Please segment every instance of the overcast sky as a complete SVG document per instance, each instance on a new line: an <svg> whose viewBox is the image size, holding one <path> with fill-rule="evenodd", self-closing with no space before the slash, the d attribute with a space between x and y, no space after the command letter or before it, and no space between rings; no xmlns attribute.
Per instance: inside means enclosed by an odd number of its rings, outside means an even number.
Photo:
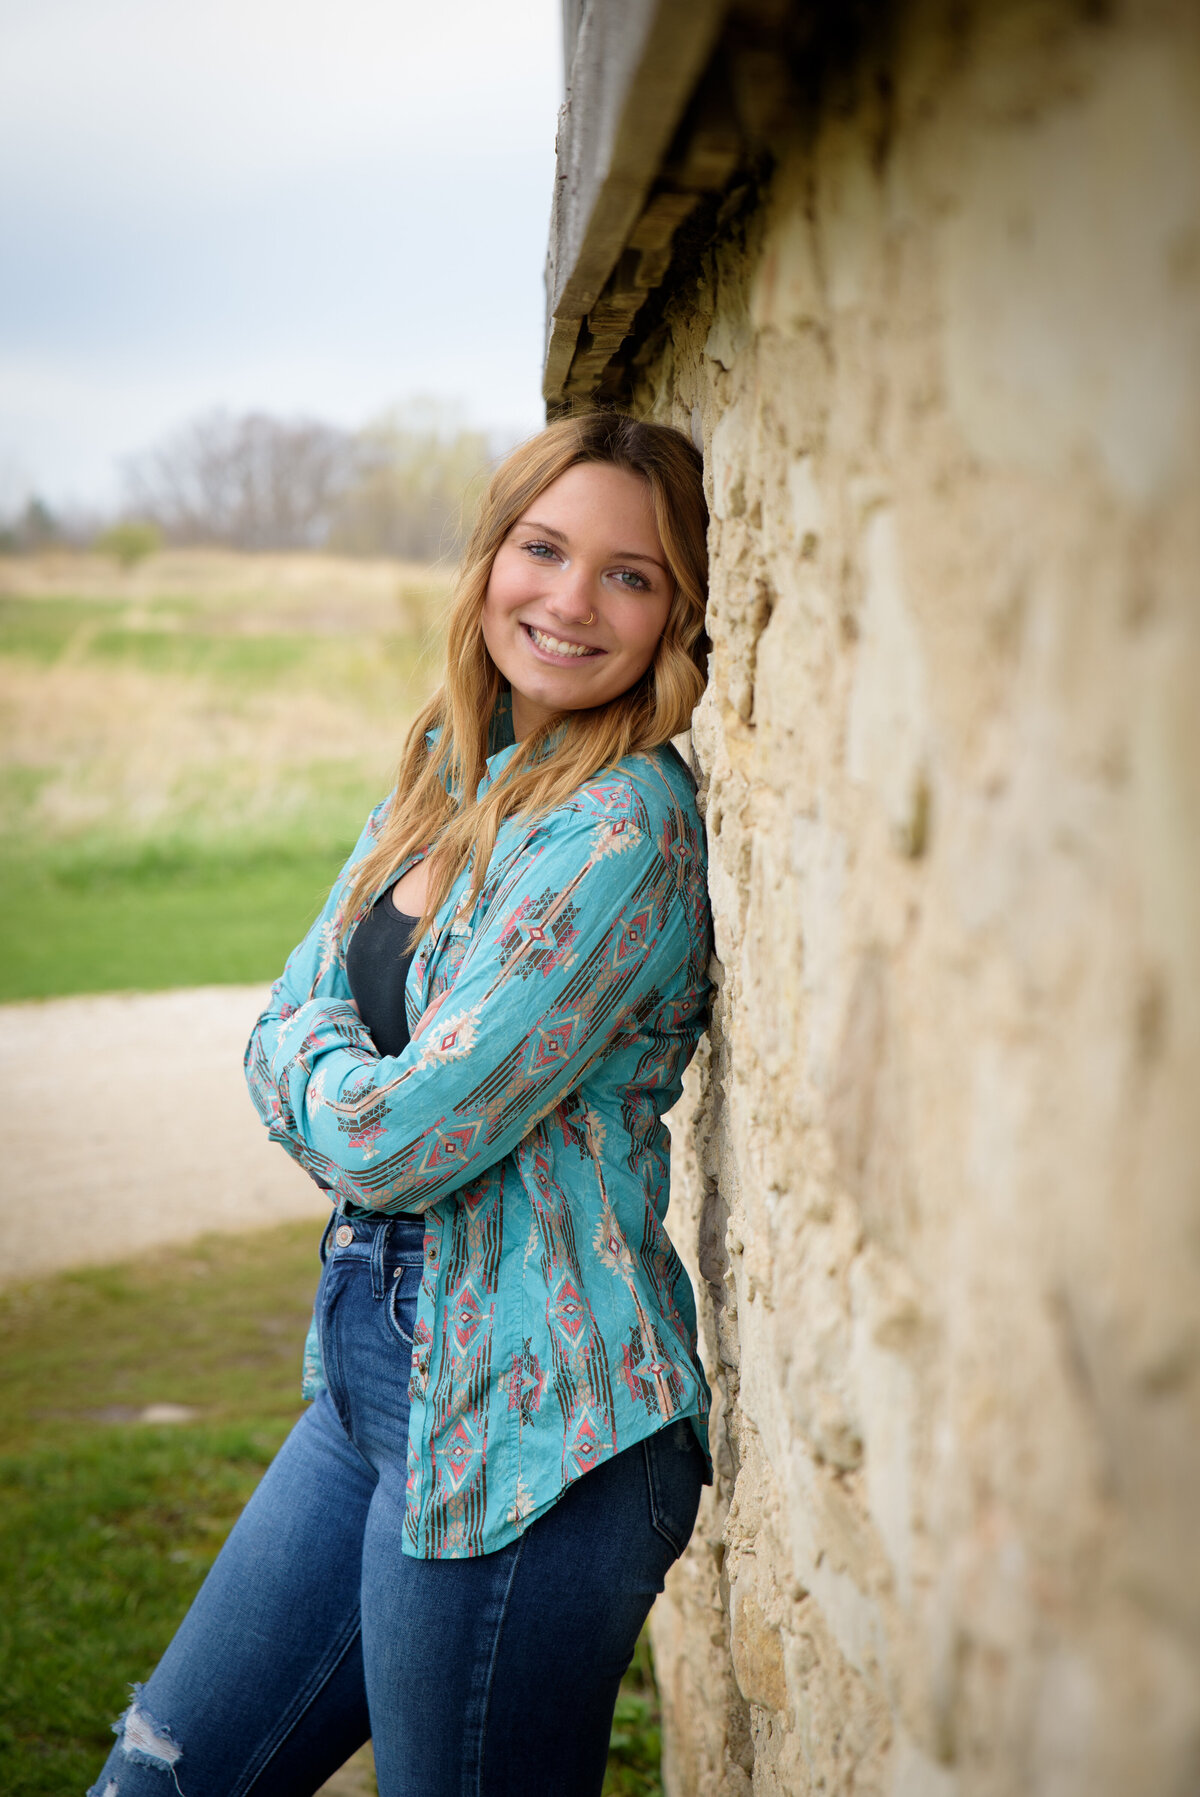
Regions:
<svg viewBox="0 0 1200 1797"><path fill-rule="evenodd" d="M119 460L212 405L310 413L351 425L410 395L433 394L460 401L470 422L512 432L541 422L542 284L562 68L558 0L298 0L0 0L0 513L33 489L53 503L109 503L118 493Z"/></svg>

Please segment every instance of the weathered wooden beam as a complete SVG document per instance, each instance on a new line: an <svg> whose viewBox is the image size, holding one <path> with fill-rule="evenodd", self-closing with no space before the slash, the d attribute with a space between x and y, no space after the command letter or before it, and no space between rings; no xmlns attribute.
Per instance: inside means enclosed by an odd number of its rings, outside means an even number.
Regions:
<svg viewBox="0 0 1200 1797"><path fill-rule="evenodd" d="M568 385L577 395L585 371L605 366L621 319L627 324L665 269L672 232L661 234L672 215L678 224L696 202L684 192L658 211L637 251L650 254L609 293L604 294L637 226L688 105L707 66L731 0L591 0L571 24L575 38L567 100L560 116L555 187L547 264L547 344L543 391L551 410L565 401Z"/></svg>

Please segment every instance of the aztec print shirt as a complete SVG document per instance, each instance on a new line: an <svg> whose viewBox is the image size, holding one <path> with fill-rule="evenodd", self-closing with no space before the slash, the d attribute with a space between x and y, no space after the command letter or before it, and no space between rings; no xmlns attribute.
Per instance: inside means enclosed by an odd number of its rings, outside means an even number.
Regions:
<svg viewBox="0 0 1200 1797"><path fill-rule="evenodd" d="M405 1552L420 1558L462 1558L505 1546L588 1470L677 1418L690 1418L707 1455L708 1390L696 1351L695 1305L689 1279L663 1227L669 1192L669 1137L662 1114L674 1103L706 1019L711 929L703 832L687 767L669 745L605 770L542 820L510 819L500 829L481 893L472 905L464 870L417 949L404 995L413 1040L399 1056L381 1058L351 1004L340 925L339 900L387 811L378 806L311 931L291 956L246 1049L249 1090L268 1130L352 1215L425 1213L424 1265L412 1354ZM304 1395L315 1396L323 1382L315 1331L309 1330ZM481 794L512 757L512 744L489 757Z"/></svg>

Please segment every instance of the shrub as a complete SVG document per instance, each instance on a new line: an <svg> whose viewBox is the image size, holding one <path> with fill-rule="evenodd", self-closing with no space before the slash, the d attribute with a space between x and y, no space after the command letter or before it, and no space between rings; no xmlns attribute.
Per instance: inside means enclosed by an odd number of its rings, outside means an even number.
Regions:
<svg viewBox="0 0 1200 1797"><path fill-rule="evenodd" d="M124 568L132 568L161 547L163 539L161 528L154 522L130 519L117 522L103 532L95 545L101 552L110 555Z"/></svg>

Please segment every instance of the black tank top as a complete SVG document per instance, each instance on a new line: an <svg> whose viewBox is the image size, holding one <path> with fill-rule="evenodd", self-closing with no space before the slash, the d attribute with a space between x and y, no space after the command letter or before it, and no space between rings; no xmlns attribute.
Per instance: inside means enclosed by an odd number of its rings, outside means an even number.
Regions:
<svg viewBox="0 0 1200 1797"><path fill-rule="evenodd" d="M399 1056L410 1040L404 1001L405 982L414 953L406 946L417 919L399 911L392 902L390 890L384 893L354 931L346 954L346 971L353 998L381 1056Z"/></svg>
<svg viewBox="0 0 1200 1797"><path fill-rule="evenodd" d="M403 991L413 956L406 943L417 920L397 910L388 889L354 931L346 955L346 971L353 998L381 1056L399 1055L410 1041ZM376 1221L389 1224L391 1246L421 1250L425 1227L422 1216L401 1214L377 1216ZM324 1181L317 1181L326 1190L330 1189Z"/></svg>

